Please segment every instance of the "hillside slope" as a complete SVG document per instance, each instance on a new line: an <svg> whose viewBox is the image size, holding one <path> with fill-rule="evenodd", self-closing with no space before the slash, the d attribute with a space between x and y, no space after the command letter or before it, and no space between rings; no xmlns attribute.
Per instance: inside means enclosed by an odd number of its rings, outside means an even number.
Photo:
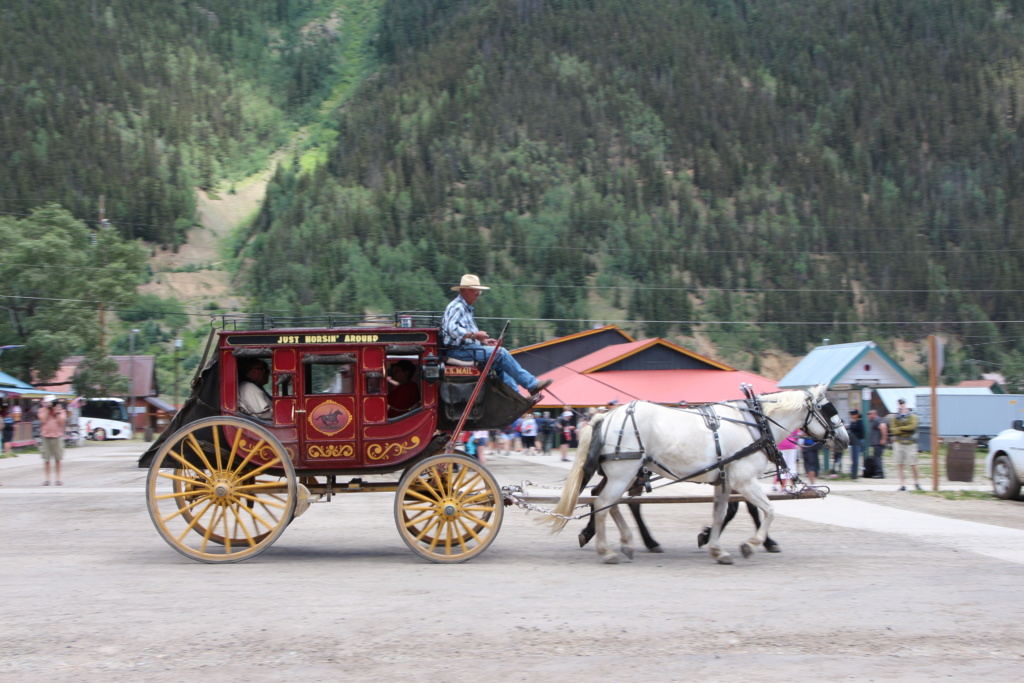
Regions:
<svg viewBox="0 0 1024 683"><path fill-rule="evenodd" d="M212 189L225 179L236 180L265 169L268 160L300 124L314 117L320 105L348 74L352 33L341 29L343 9L377 6L377 0L203 0L200 4L168 0L109 0L89 3L42 0L29 3L5 3L0 12L0 100L5 106L0 122L0 211L21 215L48 201L59 202L84 219L97 219L100 195L106 197L106 215L125 235L177 246L183 239L195 212L194 187Z"/></svg>
<svg viewBox="0 0 1024 683"><path fill-rule="evenodd" d="M325 167L299 174L280 168L253 233L250 252L260 266L252 285L261 308L304 311L441 307L461 271L476 271L496 286L486 301L487 315L550 321L515 325L515 342L525 343L615 317L630 317L649 334L702 334L752 368L770 346L798 354L825 336L836 342L868 336L914 338L937 331L959 336L974 357L998 362L1024 335L1015 319L1024 302L1024 275L1017 266L1024 237L1016 228L1024 212L1024 150L1017 132L1024 114L1023 3L989 3L970 0L754 1L740 0L537 0L428 3L388 0L376 46L383 68L339 114L337 145Z"/></svg>

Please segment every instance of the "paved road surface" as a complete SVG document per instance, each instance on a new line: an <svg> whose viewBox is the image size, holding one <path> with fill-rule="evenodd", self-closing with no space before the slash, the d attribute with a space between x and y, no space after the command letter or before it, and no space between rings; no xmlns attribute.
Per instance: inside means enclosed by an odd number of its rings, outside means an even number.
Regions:
<svg viewBox="0 0 1024 683"><path fill-rule="evenodd" d="M576 526L554 538L536 523L537 516L509 509L500 536L484 555L464 565L431 565L408 552L393 525L391 494L360 494L313 506L269 551L247 563L219 567L194 563L175 552L158 537L145 510L142 471L133 466L142 444L108 444L69 451L64 488L42 487L38 455L0 461L3 618L0 624L0 681L362 680L459 681L615 680L619 681L784 680L827 677L835 680L1016 679L1024 654L1018 602L1024 579L1024 530L993 513L999 524L982 523L988 501L964 501L974 509L974 522L904 510L835 493L825 500L781 502L772 535L784 546L781 555L759 553L730 567L717 565L694 546L695 534L710 517L710 505L650 506L645 512L665 554L638 553L634 562L609 567L575 543ZM552 457L498 457L489 464L500 482L557 482L566 468ZM751 531L750 524L738 517L725 537L732 549ZM885 498L892 481L868 486Z"/></svg>

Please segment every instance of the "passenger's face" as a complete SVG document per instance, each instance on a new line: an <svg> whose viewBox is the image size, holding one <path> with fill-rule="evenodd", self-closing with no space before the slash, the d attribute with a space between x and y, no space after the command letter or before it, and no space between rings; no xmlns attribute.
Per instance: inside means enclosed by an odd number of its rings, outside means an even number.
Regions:
<svg viewBox="0 0 1024 683"><path fill-rule="evenodd" d="M251 368L247 376L250 380L261 385L266 383L269 373L267 367L262 363Z"/></svg>
<svg viewBox="0 0 1024 683"><path fill-rule="evenodd" d="M482 290L470 289L461 289L460 293L462 297L469 305L473 305L479 296Z"/></svg>

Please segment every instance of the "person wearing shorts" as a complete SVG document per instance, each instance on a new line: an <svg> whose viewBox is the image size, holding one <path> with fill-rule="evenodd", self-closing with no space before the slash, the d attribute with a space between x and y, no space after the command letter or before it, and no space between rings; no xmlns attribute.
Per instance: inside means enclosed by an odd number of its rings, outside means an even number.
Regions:
<svg viewBox="0 0 1024 683"><path fill-rule="evenodd" d="M65 435L66 412L54 395L48 395L43 398L38 414L41 430L41 453L44 465L45 477L44 486L50 485L51 477L51 462L55 462L56 485L61 486L61 465L63 457L63 443Z"/></svg>
<svg viewBox="0 0 1024 683"><path fill-rule="evenodd" d="M915 489L922 490L919 481L918 458L918 451L916 443L916 433L919 421L917 417L906 404L905 400L901 398L898 402L898 412L894 415L889 432L893 440L893 456L897 469L900 486L897 491L906 491L904 476L904 466L909 466L913 474Z"/></svg>

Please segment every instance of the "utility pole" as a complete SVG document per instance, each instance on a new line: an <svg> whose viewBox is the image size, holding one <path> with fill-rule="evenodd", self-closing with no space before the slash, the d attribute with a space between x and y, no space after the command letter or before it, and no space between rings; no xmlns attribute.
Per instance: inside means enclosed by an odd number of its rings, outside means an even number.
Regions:
<svg viewBox="0 0 1024 683"><path fill-rule="evenodd" d="M178 409L179 385L179 350L182 346L183 342L182 338L175 338L173 343L174 345L174 392L173 396L175 409Z"/></svg>
<svg viewBox="0 0 1024 683"><path fill-rule="evenodd" d="M105 347L105 302L100 302L98 307L100 336L99 337L99 348L102 355ZM100 194L99 201L99 221L102 230L108 223L105 215L105 196ZM95 250L98 244L98 236L95 230L92 236L92 245Z"/></svg>
<svg viewBox="0 0 1024 683"><path fill-rule="evenodd" d="M938 376L943 371L944 358L943 345L940 339L935 335L929 335L929 376L931 407L931 427L932 477L933 491L939 491L939 457L938 453L939 443L938 433L939 429L939 423L937 393Z"/></svg>
<svg viewBox="0 0 1024 683"><path fill-rule="evenodd" d="M135 364L134 360L135 352L135 335L140 331L137 329L131 329L129 343L130 349L130 362L129 395L129 417L133 433L135 429L135 375L134 368Z"/></svg>

